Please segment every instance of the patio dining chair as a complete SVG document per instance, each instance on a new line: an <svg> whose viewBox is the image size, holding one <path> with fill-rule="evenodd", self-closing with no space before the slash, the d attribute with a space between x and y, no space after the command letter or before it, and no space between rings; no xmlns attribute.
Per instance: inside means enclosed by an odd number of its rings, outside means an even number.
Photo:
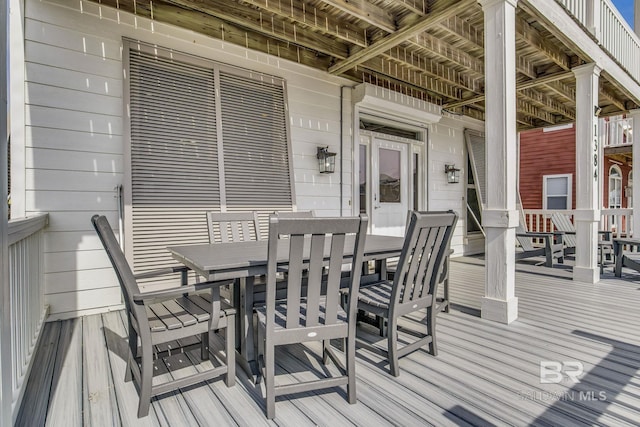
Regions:
<svg viewBox="0 0 640 427"><path fill-rule="evenodd" d="M552 222L557 230L563 232L564 251L565 255L571 254L575 253L577 244L576 235L576 228L568 216L559 212L554 212L551 217ZM605 260L613 258L613 243L610 231L598 231L600 237L598 241L600 272L603 272Z"/></svg>
<svg viewBox="0 0 640 427"><path fill-rule="evenodd" d="M128 323L129 345L125 382L134 379L139 393L138 418L148 415L151 398L177 389L186 387L225 375L226 386L235 385L235 354L234 341L235 309L220 302L219 287L229 282L208 282L189 285L185 283L187 278L186 267L167 268L135 275L125 257L105 216L94 215L91 220L115 271L124 297ZM226 330L225 349L225 364L181 378L159 384L153 384L154 360L158 363L164 363L158 357L158 345L171 342L172 352L180 351L181 340L200 335L200 355L203 360L209 359L209 333ZM142 292L138 286L137 279L161 276L178 272L182 273L183 284L173 288L147 292Z"/></svg>
<svg viewBox="0 0 640 427"><path fill-rule="evenodd" d="M386 320L387 324L387 350L384 351L364 340L358 338L358 343L377 352L382 352L389 361L391 375L399 376L399 358L428 344L429 354L437 355L435 331L436 314L439 310L436 298L438 286L443 279L446 258L449 256L451 239L458 217L455 212L415 212L411 214L401 255L392 281L385 280L361 286L359 294L349 293L351 301L353 295L357 295L358 309ZM426 308L426 334L412 332L418 339L399 348L398 338L399 319L404 316Z"/></svg>
<svg viewBox="0 0 640 427"><path fill-rule="evenodd" d="M246 212L216 212L206 211L209 240L210 243L223 243L261 240L258 215L256 211Z"/></svg>
<svg viewBox="0 0 640 427"><path fill-rule="evenodd" d="M360 267L363 256L367 225L367 216L335 218L281 218L274 215L270 217L267 263L266 303L255 308L258 337L258 349L260 365L265 384L266 416L270 419L275 418L275 400L276 396L347 385L347 396L349 403L356 403L355 372L355 333L356 301L352 301L345 311L340 304L340 289L345 255L353 253L352 264L359 267L351 269L348 288L357 295L360 278ZM323 364L331 359L340 371L340 376L324 376L300 383L276 385L275 364L275 348L279 346L302 343L321 340L323 349ZM286 299L277 299L278 266L281 262L288 266ZM330 339L342 339L344 352L341 357L331 344Z"/></svg>

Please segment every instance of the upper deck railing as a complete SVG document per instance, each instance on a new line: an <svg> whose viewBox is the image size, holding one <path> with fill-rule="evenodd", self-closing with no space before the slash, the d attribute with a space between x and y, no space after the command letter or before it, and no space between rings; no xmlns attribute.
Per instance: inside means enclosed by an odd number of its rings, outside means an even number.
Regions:
<svg viewBox="0 0 640 427"><path fill-rule="evenodd" d="M604 119L600 119L600 126L602 127L601 138L601 144L603 147L632 146L633 142L633 118L629 118L621 116L614 116Z"/></svg>
<svg viewBox="0 0 640 427"><path fill-rule="evenodd" d="M611 0L555 0L560 4L564 6L596 39L603 49L611 55L630 76L640 83L640 39L613 5Z"/></svg>

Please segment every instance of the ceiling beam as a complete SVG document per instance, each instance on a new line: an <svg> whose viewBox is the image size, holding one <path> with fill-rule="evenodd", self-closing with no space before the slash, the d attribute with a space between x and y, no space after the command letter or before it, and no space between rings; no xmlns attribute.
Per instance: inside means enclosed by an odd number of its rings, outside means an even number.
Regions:
<svg viewBox="0 0 640 427"><path fill-rule="evenodd" d="M429 27L444 19L456 14L475 2L477 0L462 0L446 10L431 14L411 25L401 29L380 40L352 55L348 58L337 63L328 70L331 74L339 74L363 62L368 60L389 49L424 31Z"/></svg>
<svg viewBox="0 0 640 427"><path fill-rule="evenodd" d="M374 58L358 66L393 79L399 81L404 81L416 87L436 94L441 98L450 98L460 96L460 90L455 85L451 85L444 82L437 78L426 76L422 71L408 69L402 66L398 67L398 63L394 61L386 61L380 58Z"/></svg>
<svg viewBox="0 0 640 427"><path fill-rule="evenodd" d="M264 35L297 45L338 58L344 58L348 56L348 45L331 38L324 36L312 31L304 31L296 24L275 15L264 14L254 8L243 6L233 2L227 2L223 4L215 2L195 2L188 0L164 0L165 3L175 5L188 10L193 10L204 13ZM156 2L153 6L157 8L160 3Z"/></svg>
<svg viewBox="0 0 640 427"><path fill-rule="evenodd" d="M571 62L569 57L556 45L542 37L537 30L530 25L522 18L518 16L516 20L516 35L530 46L541 52L549 59L566 71L571 69Z"/></svg>
<svg viewBox="0 0 640 427"><path fill-rule="evenodd" d="M383 8L375 5L365 0L323 0L324 3L343 11L361 20L391 33L395 32L397 28L394 16Z"/></svg>
<svg viewBox="0 0 640 427"><path fill-rule="evenodd" d="M516 84L516 90L519 91L532 88L536 86L549 84L549 83L568 78L573 77L573 72L569 71L570 72L562 72L547 76L542 77L528 81L519 83ZM454 108L479 102L484 101L485 97L484 95L480 95L468 99L446 103L443 106L443 108Z"/></svg>
<svg viewBox="0 0 640 427"><path fill-rule="evenodd" d="M236 0L236 1L257 7L267 12L290 20L294 20L302 25L352 44L362 47L368 46L366 28L360 28L352 23L340 19L304 2L285 2L265 0Z"/></svg>

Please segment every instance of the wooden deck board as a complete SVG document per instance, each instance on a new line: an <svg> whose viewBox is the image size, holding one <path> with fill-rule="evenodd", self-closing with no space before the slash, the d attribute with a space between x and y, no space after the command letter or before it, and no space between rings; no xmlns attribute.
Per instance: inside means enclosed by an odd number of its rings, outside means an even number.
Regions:
<svg viewBox="0 0 640 427"><path fill-rule="evenodd" d="M58 345L51 389L53 391L49 403L48 415L46 421L46 426L81 426L83 413L83 388L82 383L83 379L82 358L82 321L78 318L62 324Z"/></svg>
<svg viewBox="0 0 640 427"><path fill-rule="evenodd" d="M347 404L345 387L316 393L305 393L277 400L275 421L266 421L261 387L250 383L243 371L239 368L236 387L229 388L219 380L153 399L150 415L142 419L136 417L138 396L133 383L124 383L126 344L123 312L118 312L47 324L27 392L18 425L60 424L55 420L70 420L66 425L75 425L84 415L85 425L241 425L270 425L289 426L312 425L438 425L639 425L640 419L640 275L625 274L622 281L607 271L599 285L572 282L570 269L565 266L550 268L518 263L516 275L516 295L519 300L519 319L508 326L477 318L483 293L484 271L481 259L461 259L450 263L452 313L439 314L437 330L439 354L436 358L420 350L400 359L400 377L389 376L387 363L378 355L360 347L357 353L357 405ZM301 368L308 362L319 371L323 367L317 359L309 356L309 348L318 353L319 345L309 343L309 347L295 346L278 350L277 371L284 382L311 376ZM540 380L540 361L575 361L584 364L584 373L575 384L567 378L559 384L543 384ZM180 376L206 367L209 362L200 362L198 349L186 354L173 356L164 362L165 376ZM81 398L104 387L110 388L109 397L96 408L96 402ZM84 382L78 383L78 373L70 370L78 364L79 350L82 356ZM359 334L370 340L380 340L372 329L360 328ZM421 319L420 313L404 323L409 327ZM71 402L64 402L56 396L69 395Z"/></svg>

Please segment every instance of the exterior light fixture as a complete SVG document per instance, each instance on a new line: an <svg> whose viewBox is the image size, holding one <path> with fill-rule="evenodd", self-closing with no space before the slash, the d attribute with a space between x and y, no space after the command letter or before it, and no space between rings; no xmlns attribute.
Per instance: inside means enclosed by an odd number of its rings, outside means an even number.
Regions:
<svg viewBox="0 0 640 427"><path fill-rule="evenodd" d="M319 171L321 173L335 173L335 163L336 153L328 151L328 147L317 147L317 155Z"/></svg>
<svg viewBox="0 0 640 427"><path fill-rule="evenodd" d="M602 111L602 108L598 106L594 106L594 115L597 117L599 117Z"/></svg>
<svg viewBox="0 0 640 427"><path fill-rule="evenodd" d="M450 183L459 183L459 175L460 169L456 168L454 164L445 164L445 172L447 176L447 182Z"/></svg>

